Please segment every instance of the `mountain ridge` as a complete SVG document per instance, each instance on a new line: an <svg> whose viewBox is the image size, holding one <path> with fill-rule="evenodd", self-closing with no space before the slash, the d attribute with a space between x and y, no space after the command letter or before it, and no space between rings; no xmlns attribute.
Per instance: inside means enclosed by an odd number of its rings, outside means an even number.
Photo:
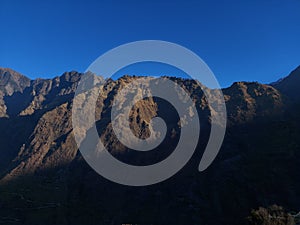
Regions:
<svg viewBox="0 0 300 225"><path fill-rule="evenodd" d="M273 85L276 88L291 99L296 101L300 99L299 97L300 95L299 85L300 79L300 66L299 66L294 70L289 74L289 75L285 77L279 82Z"/></svg>
<svg viewBox="0 0 300 225"><path fill-rule="evenodd" d="M29 150L37 146L34 154L38 154L43 151L38 150L42 144L40 141L44 136L48 138L44 141L48 146L43 157L39 156L41 159L40 163L36 163L36 156L33 156L34 160L25 167L33 170L45 162L44 156L48 157L47 152L52 151L51 147L61 135L70 138L69 143L73 149L77 149L72 137L71 114L72 100L78 82L83 74L75 71L66 72L59 76L52 79L38 79L30 81L30 85L25 87L21 90L18 88L13 92L3 97L6 113L4 117L12 117L13 122L15 117L20 120L24 117L31 118L36 127L31 131L26 131L32 138L33 144L24 139L21 149L14 151L19 151L18 156L14 162L20 161L20 165L12 170L8 175L15 176L14 174L22 174L21 171L25 171L24 166L25 161L20 160L22 154L29 154ZM266 117L282 114L286 107L285 100L281 93L273 87L265 84L261 84L257 82L235 82L230 87L223 89L228 115L229 126L251 122L257 118L268 118ZM115 81L111 80L108 84L110 87L103 92L97 102L96 117L105 121L109 114L104 113L112 107L111 100L120 88L138 77L125 76L124 76ZM208 105L203 92L198 84L188 79L176 78L172 79L187 90L198 106L198 111L202 112L202 119L209 116ZM147 120L143 119L133 125L137 133L148 130L142 129L143 123L147 124L152 116L157 115L155 107L148 113ZM138 111L143 112L143 108L149 108L146 104L155 105L152 98L139 105ZM108 142L116 148L124 149L120 144L112 139ZM51 127L60 127L62 133L55 134L55 131L51 131ZM72 157L68 159L69 163L73 160L78 150L72 150ZM104 137L110 137L111 127L107 133L103 133ZM14 75L21 77L18 73L14 71ZM134 117L140 117L137 112ZM61 111L66 112L61 115ZM44 126L44 124L53 124L49 125ZM111 104L107 105L108 101ZM53 138L50 134L53 133Z"/></svg>
<svg viewBox="0 0 300 225"><path fill-rule="evenodd" d="M210 110L201 86L192 80L177 78L170 78L184 88L195 102L200 118L201 132L199 144L195 154L189 163L173 178L154 186L134 190L107 181L94 172L83 159L74 140L71 117L72 101L77 84L83 73L72 71L51 79L41 79L31 80L29 86L16 83L12 92L3 92L3 104L0 108L0 128L2 132L0 139L0 218L8 215L17 218L24 224L40 224L39 209L36 213L29 208L41 208L51 206L42 217L44 223L61 225L70 224L99 224L99 221L113 221L118 224L128 221L150 222L156 224L166 224L171 222L175 224L190 224L240 225L250 209L266 204L278 203L291 210L299 210L300 182L296 178L300 163L299 150L300 128L295 120L300 122L293 98L290 102L288 93L283 93L274 86L252 82L235 82L230 87L222 89L227 107L228 123L224 144L216 160L210 168L202 174L197 169L200 157L205 147L210 128ZM170 128L166 140L152 154L140 155L122 145L115 137L111 126L110 115L113 99L120 89L137 77L125 76L115 80L108 80L97 100L96 107L97 128L100 137L112 155L120 160L131 164L142 165L156 162L168 156L175 144L179 134L178 119L174 114L174 110L163 102L154 98L148 98L141 101L133 108L130 117L132 130L135 135L144 138L149 135L148 122L154 116L161 116L168 121ZM160 212L169 215L158 222L156 215L157 202L160 202ZM81 209L93 215L93 220L80 213ZM12 193L20 193L23 197L13 201L15 197ZM135 212L141 207L140 214L150 221L146 221ZM115 210L115 214L106 210L108 206ZM172 197L173 202L169 202L167 196ZM175 212L168 212L171 207ZM12 83L19 80L13 78ZM209 209L215 209L212 214Z"/></svg>

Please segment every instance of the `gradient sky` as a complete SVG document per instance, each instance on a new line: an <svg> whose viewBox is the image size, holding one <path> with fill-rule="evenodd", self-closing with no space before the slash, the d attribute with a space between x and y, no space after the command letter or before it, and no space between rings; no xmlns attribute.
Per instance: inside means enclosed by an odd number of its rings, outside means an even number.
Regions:
<svg viewBox="0 0 300 225"><path fill-rule="evenodd" d="M267 83L274 81L286 75L300 64L300 0L238 1L161 1L157 0L145 1L55 1L29 1L0 0L0 23L1 27L0 42L0 66L12 68L32 78L42 77L49 78L59 75L66 71L76 70L82 72L99 56L112 48L125 43L138 40L153 39L163 40L177 43L190 49L200 56L214 72L222 87L228 86L235 81L256 81ZM141 66L134 69L135 74L150 74L156 70Z"/></svg>

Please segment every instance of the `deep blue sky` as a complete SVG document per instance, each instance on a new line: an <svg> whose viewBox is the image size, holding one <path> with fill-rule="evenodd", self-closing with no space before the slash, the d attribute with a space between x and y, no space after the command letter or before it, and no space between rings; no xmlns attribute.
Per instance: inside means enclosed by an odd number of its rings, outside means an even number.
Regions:
<svg viewBox="0 0 300 225"><path fill-rule="evenodd" d="M106 51L121 44L137 40L152 39L164 40L177 43L190 49L199 55L211 68L222 86L228 86L234 81L242 80L268 83L288 74L291 70L300 65L300 0L285 1L281 0L258 1L170 1L88 1L26 1L0 0L0 66L14 69L32 78L41 77L53 77L69 70L85 71L89 64ZM145 73L140 66L134 74Z"/></svg>

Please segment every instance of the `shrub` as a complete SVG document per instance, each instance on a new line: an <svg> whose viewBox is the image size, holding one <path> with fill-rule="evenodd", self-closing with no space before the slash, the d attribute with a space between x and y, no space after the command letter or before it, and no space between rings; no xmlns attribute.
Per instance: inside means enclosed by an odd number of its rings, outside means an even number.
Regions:
<svg viewBox="0 0 300 225"><path fill-rule="evenodd" d="M285 211L282 207L275 205L273 205L267 208L260 207L256 210L252 210L250 215L247 219L248 225L295 225L295 222L293 216Z"/></svg>

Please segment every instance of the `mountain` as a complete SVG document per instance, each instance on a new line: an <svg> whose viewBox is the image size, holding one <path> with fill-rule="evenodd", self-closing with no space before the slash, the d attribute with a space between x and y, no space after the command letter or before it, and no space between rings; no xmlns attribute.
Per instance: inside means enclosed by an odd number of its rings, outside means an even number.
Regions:
<svg viewBox="0 0 300 225"><path fill-rule="evenodd" d="M300 211L300 179L297 172L300 168L300 120L299 116L300 109L296 107L300 96L295 87L300 84L299 77L299 67L286 78L272 86L253 82L237 82L223 90L228 116L228 125L224 143L216 160L204 173L199 173L197 168L208 139L211 112L201 88L207 88L191 80L168 77L187 91L195 102L200 118L201 134L199 143L195 153L189 163L175 176L159 184L139 188L123 186L106 180L93 171L83 159L74 140L71 116L74 93L82 74L74 71L65 73L52 79L42 79L30 80L24 76L9 69L0 69L1 79L0 94L1 98L0 113L0 222L6 224L99 224L122 224L126 223L147 224L243 224L251 209L278 204L292 211ZM176 146L180 132L178 125L179 119L171 105L158 98L146 98L135 105L130 113L131 127L134 134L142 139L150 135L148 125L152 117L158 115L168 122L167 137L157 149L145 154L138 154L122 145L117 139L112 129L110 118L113 99L122 88L138 77L124 76L116 80L108 80L97 100L96 111L97 128L101 139L108 148L112 155L122 161L136 165L144 165L159 161L167 157ZM208 90L213 96L214 90Z"/></svg>
<svg viewBox="0 0 300 225"><path fill-rule="evenodd" d="M299 66L289 74L289 75L273 85L274 87L287 96L292 100L299 101L300 97L300 92L299 88L300 80L300 66Z"/></svg>
<svg viewBox="0 0 300 225"><path fill-rule="evenodd" d="M0 68L0 116L2 117L7 115L6 112L7 107L4 103L4 99L3 101L4 96L9 96L13 94L14 92L18 92L22 93L26 87L30 86L30 79L29 79L23 75L17 72L7 68Z"/></svg>
<svg viewBox="0 0 300 225"><path fill-rule="evenodd" d="M3 94L8 95L10 95L15 92L23 92L24 89L30 85L30 79L23 75L13 70L6 68L0 68L0 90Z"/></svg>

